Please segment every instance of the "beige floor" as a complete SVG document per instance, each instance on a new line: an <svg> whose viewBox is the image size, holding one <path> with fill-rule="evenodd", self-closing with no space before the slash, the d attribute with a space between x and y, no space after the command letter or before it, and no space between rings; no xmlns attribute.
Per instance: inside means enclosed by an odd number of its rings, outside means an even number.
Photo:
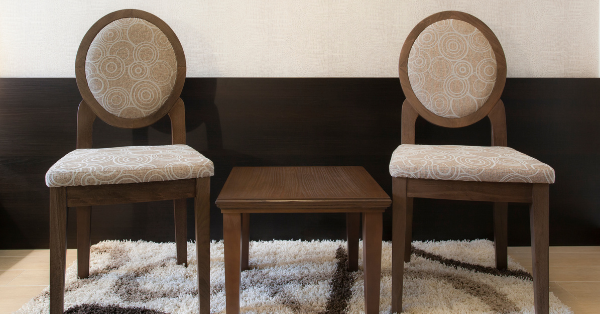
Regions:
<svg viewBox="0 0 600 314"><path fill-rule="evenodd" d="M600 247L550 247L550 290L561 300L572 308L575 313L600 313ZM19 308L31 298L40 293L49 283L49 250L0 250L0 314L11 313ZM529 247L511 247L508 254L531 272L531 256ZM76 260L76 250L68 250L67 257L67 266Z"/></svg>

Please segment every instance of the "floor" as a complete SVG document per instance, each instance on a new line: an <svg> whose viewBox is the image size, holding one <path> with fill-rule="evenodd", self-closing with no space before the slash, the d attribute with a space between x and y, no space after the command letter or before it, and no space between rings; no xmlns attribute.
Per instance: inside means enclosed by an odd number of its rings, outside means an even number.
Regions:
<svg viewBox="0 0 600 314"><path fill-rule="evenodd" d="M576 314L600 313L600 247L550 247L550 289L559 299L572 308ZM49 283L49 250L0 250L0 314L11 313L19 308L30 299L40 293ZM509 247L509 255L531 272L531 256L529 247ZM67 250L67 266L76 261L76 250Z"/></svg>

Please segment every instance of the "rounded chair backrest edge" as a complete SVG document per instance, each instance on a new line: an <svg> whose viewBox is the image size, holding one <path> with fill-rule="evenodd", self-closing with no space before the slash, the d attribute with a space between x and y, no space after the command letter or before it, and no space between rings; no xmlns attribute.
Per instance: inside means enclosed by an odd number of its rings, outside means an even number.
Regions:
<svg viewBox="0 0 600 314"><path fill-rule="evenodd" d="M110 125L122 128L139 128L153 124L168 113L179 98L185 82L186 72L186 60L181 43L171 28L157 16L141 10L126 9L107 14L92 25L81 41L76 57L75 64L76 81L82 98L99 118ZM125 36L124 40L112 42L99 37L112 35L111 31L120 36ZM103 98L119 101L115 109L105 102ZM99 69L108 70L108 74L118 73L116 78L103 75ZM132 42L130 35L140 35L139 42ZM117 43L124 45L126 49L118 49ZM90 80L94 83L94 92L90 86ZM90 55L91 46L96 50ZM130 63L124 66L123 59ZM134 103L133 93L137 98ZM114 92L108 95L111 88ZM94 54L101 56L96 59Z"/></svg>
<svg viewBox="0 0 600 314"><path fill-rule="evenodd" d="M489 27L479 19L467 13L455 11L444 11L432 15L424 19L415 26L406 39L402 48L399 60L399 77L402 89L408 102L423 118L432 123L441 126L454 128L468 126L486 117L499 100L504 88L506 79L506 61L504 52L497 38ZM452 116L433 112L431 103L429 108L422 103L421 99L427 100L426 96L419 99L411 83L410 66L420 66L415 62L409 66L409 57L418 38L427 29L434 24L445 20L449 20L450 27L454 30L452 23L467 23L475 29L472 36L482 35L487 42L495 60L495 78L492 89L488 88L488 94L481 98L470 97L476 101L479 101L474 110L466 111L466 114ZM464 63L460 56L448 67L454 71L458 63ZM448 79L445 81L441 80L436 87L440 85L447 86ZM462 56L464 58L469 50L468 44ZM459 47L461 46L447 40L452 44L451 48ZM463 77L463 82L460 86L464 87L464 79L469 81L470 77ZM439 36L445 39L451 38L451 32L449 36ZM471 69L471 74L473 66L467 63L466 67ZM447 74L446 78L455 79ZM471 89L471 84L466 86ZM435 45L439 44L436 39ZM483 38L479 36L477 40Z"/></svg>

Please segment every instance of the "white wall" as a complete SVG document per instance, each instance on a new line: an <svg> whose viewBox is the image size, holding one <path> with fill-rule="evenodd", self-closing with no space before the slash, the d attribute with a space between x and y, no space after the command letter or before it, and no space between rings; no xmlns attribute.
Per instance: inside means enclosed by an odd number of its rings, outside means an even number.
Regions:
<svg viewBox="0 0 600 314"><path fill-rule="evenodd" d="M81 39L92 24L106 13L125 8L134 8L148 11L160 17L170 25L181 40L188 61L188 77L397 77L398 56L404 40L410 31L421 19L435 12L452 9L468 12L483 20L497 35L505 50L509 77L599 77L599 0L327 0L187 0L177 1L155 0L0 0L0 77L74 77L74 59Z"/></svg>

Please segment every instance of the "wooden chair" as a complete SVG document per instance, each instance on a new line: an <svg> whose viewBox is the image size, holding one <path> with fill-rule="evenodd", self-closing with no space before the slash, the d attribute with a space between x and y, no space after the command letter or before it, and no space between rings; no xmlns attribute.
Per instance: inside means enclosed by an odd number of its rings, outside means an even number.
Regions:
<svg viewBox="0 0 600 314"><path fill-rule="evenodd" d="M77 121L77 149L69 153L52 166L46 175L46 182L50 190L50 313L63 313L65 274L67 207L77 207L77 232L78 274L81 279L89 276L90 225L91 206L165 200L174 200L177 263L187 265L186 198L195 198L195 215L200 313L210 313L209 295L210 277L209 198L210 178L214 173L213 163L186 144L185 109L180 96L185 80L186 63L182 46L172 29L163 21L150 13L131 9L110 13L95 23L83 38L76 57L76 80L83 99L79 105ZM113 126L123 128L140 128L150 125L167 114L171 117L172 145L92 149L92 127L96 117Z"/></svg>
<svg viewBox="0 0 600 314"><path fill-rule="evenodd" d="M481 201L494 202L494 224L496 263L497 269L507 269L507 202L530 203L535 309L536 313L549 313L548 221L549 184L554 183L554 171L551 167L513 149L507 147L505 109L500 97L506 81L506 63L503 49L493 32L480 20L466 13L449 11L432 15L423 20L411 31L402 48L399 63L399 77L406 99L402 106L401 145L394 151L390 164L390 173L393 178L393 253L392 312L401 312L403 283L404 261L410 262L413 204L413 198L424 198ZM418 115L438 126L453 128L468 126L486 117L490 118L492 133L492 147L415 145L415 122Z"/></svg>

